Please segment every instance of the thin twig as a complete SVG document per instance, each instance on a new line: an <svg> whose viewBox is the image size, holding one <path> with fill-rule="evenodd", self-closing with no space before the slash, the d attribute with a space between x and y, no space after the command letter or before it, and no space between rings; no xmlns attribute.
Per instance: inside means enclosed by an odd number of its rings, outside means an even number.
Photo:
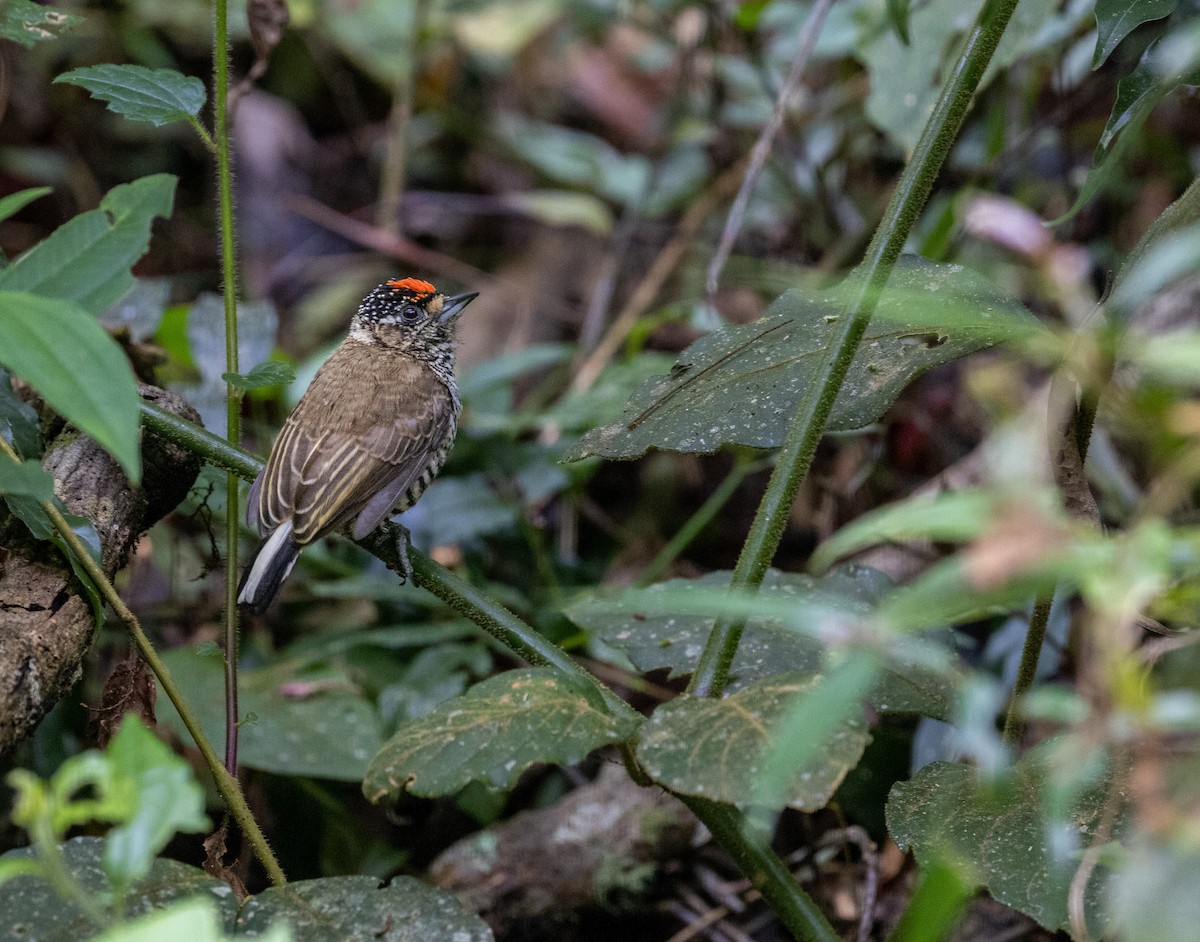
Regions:
<svg viewBox="0 0 1200 942"><path fill-rule="evenodd" d="M592 386L606 365L617 352L641 315L653 302L672 273L679 264L697 231L715 209L733 190L741 176L743 164L739 163L724 173L693 203L681 220L673 236L659 253L604 336L580 366L572 382L572 390L578 392L585 391Z"/></svg>
<svg viewBox="0 0 1200 942"><path fill-rule="evenodd" d="M710 305L717 291L721 275L743 222L750 198L772 149L774 141L782 125L789 104L799 88L818 36L834 0L817 0L802 28L796 56L770 116L751 151L743 180L729 212L720 241L707 270L706 289Z"/></svg>

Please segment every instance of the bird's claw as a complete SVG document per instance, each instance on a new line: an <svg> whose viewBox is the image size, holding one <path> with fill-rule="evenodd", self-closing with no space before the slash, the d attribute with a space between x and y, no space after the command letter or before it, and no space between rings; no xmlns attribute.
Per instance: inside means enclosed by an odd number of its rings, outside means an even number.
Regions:
<svg viewBox="0 0 1200 942"><path fill-rule="evenodd" d="M414 577L413 570L409 554L410 542L410 534L408 529L401 523L393 521L389 525L392 542L400 567L399 575L403 584L412 582Z"/></svg>

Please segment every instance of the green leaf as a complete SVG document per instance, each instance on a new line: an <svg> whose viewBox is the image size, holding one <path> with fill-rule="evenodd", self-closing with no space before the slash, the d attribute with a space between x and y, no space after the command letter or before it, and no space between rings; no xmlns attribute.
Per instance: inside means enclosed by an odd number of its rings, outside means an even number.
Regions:
<svg viewBox="0 0 1200 942"><path fill-rule="evenodd" d="M0 494L26 496L38 501L48 501L54 499L53 478L39 463L32 461L24 461L19 464L0 452Z"/></svg>
<svg viewBox="0 0 1200 942"><path fill-rule="evenodd" d="M92 937L97 929L80 910L61 896L41 877L21 876L0 884L0 939L38 939L42 942L78 942ZM233 926L237 906L228 886L199 869L168 859L156 858L146 876L134 883L125 897L124 916L131 918L155 911L180 900L201 897L211 900L222 914L224 925ZM100 838L82 837L63 842L58 848L68 872L89 896L100 899L110 895L113 889L102 864L106 841ZM37 861L29 848L6 853L0 861Z"/></svg>
<svg viewBox="0 0 1200 942"><path fill-rule="evenodd" d="M272 360L267 360L255 366L246 374L241 374L226 372L222 374L222 379L239 390L246 391L276 385L287 385L294 381L296 373L293 367L285 363Z"/></svg>
<svg viewBox="0 0 1200 942"><path fill-rule="evenodd" d="M806 297L794 291L784 294L754 323L719 330L686 349L668 375L649 380L634 392L618 424L591 430L566 457L576 459L593 455L624 459L636 458L652 447L685 452L711 452L728 443L769 449L781 445L798 402L813 384L820 361L838 335L848 283L831 291ZM880 417L904 387L927 369L1006 340L1024 339L1042 328L1022 304L981 276L959 266L938 264L906 255L896 267L846 377L828 423L828 430L859 429Z"/></svg>
<svg viewBox="0 0 1200 942"><path fill-rule="evenodd" d="M1155 107L1167 96L1183 86L1200 83L1200 74L1189 68L1186 74L1166 65L1163 60L1161 41L1155 41L1144 52L1136 68L1119 82L1117 96L1093 157L1093 165L1074 203L1066 213L1048 224L1054 226L1067 222L1105 187L1120 165L1126 149L1139 138L1138 131Z"/></svg>
<svg viewBox="0 0 1200 942"><path fill-rule="evenodd" d="M887 0L887 11L889 19L902 43L906 46L910 43L909 30L909 19L911 4L911 0Z"/></svg>
<svg viewBox="0 0 1200 942"><path fill-rule="evenodd" d="M135 283L129 268L147 251L152 221L157 216L168 217L172 208L176 178L167 174L158 174L116 187L102 199L100 208L76 216L0 272L0 291L24 291L75 302L96 317L131 290Z"/></svg>
<svg viewBox="0 0 1200 942"><path fill-rule="evenodd" d="M477 685L463 695L441 703L430 713L400 728L373 759L362 789L371 802L398 798L406 791L426 797L454 794L471 782L481 781L496 789L511 787L525 769L536 762L574 764L601 746L630 739L636 728L636 720L604 713L567 676L547 667L504 672Z"/></svg>
<svg viewBox="0 0 1200 942"><path fill-rule="evenodd" d="M847 727L856 729L862 718L864 700L875 684L883 665L881 658L873 651L852 649L827 673L816 677L791 699L777 722L753 787L753 803L759 807L778 810L789 797L791 785L799 775L805 788L812 781L803 779L804 772L813 767L823 768L833 750L847 757L846 771L853 767L861 756L850 759L842 737Z"/></svg>
<svg viewBox="0 0 1200 942"><path fill-rule="evenodd" d="M98 441L114 456L134 484L140 479L139 411L140 405L136 382L124 353L89 314L73 303L10 290L0 290L0 364L18 375L35 388L58 414ZM6 285L5 276L14 270L15 265L0 274L0 285Z"/></svg>
<svg viewBox="0 0 1200 942"><path fill-rule="evenodd" d="M84 21L82 17L27 0L5 0L0 6L0 39L7 39L29 48L40 42L54 38L58 33Z"/></svg>
<svg viewBox="0 0 1200 942"><path fill-rule="evenodd" d="M0 221L7 219L18 212L27 205L37 199L52 192L52 187L38 187L20 191L0 199ZM46 9L41 7L37 9Z"/></svg>
<svg viewBox="0 0 1200 942"><path fill-rule="evenodd" d="M133 716L127 716L105 752L121 785L135 800L135 813L107 834L104 858L105 869L115 885L123 887L148 874L155 857L177 833L193 833L206 831L210 824L204 814L205 794L187 762L176 755Z"/></svg>
<svg viewBox="0 0 1200 942"><path fill-rule="evenodd" d="M6 440L23 459L37 459L40 454L40 437L39 422L36 410L18 397L12 387L9 372L0 367L0 436Z"/></svg>
<svg viewBox="0 0 1200 942"><path fill-rule="evenodd" d="M1163 18L1171 14L1178 4L1178 0L1097 0L1095 7L1095 16L1097 24L1097 40L1093 58L1093 70L1100 67L1126 36L1143 23Z"/></svg>
<svg viewBox="0 0 1200 942"><path fill-rule="evenodd" d="M56 77L53 82L76 85L85 89L94 97L106 102L109 110L136 121L144 121L160 126L197 117L206 100L205 86L200 80L169 69L151 69L137 65L104 64L71 70Z"/></svg>
<svg viewBox="0 0 1200 942"><path fill-rule="evenodd" d="M50 540L55 537L56 532L48 517L37 501L28 495L16 494L5 495L3 499L15 517L22 521L36 539L43 540Z"/></svg>
<svg viewBox="0 0 1200 942"><path fill-rule="evenodd" d="M378 713L345 674L329 670L298 675L287 664L239 672L241 722L238 760L244 766L282 774L358 782L383 740ZM219 653L204 653L201 649L182 647L166 653L164 659L211 740L224 740L223 666ZM159 720L186 738L188 734L172 705L159 703Z"/></svg>
<svg viewBox="0 0 1200 942"><path fill-rule="evenodd" d="M716 613L695 614L678 611L676 605L658 602L698 588L713 590L729 586L730 572L713 572L698 580L672 580L643 589L631 589L619 594L584 598L564 610L571 620L626 655L643 672L667 668L672 677L691 674L716 620ZM812 677L825 669L826 649L820 640L766 617L749 618L731 669L732 689L785 672L799 672ZM765 600L794 600L814 606L814 614L822 607L867 615L893 587L889 579L872 569L850 565L820 578L768 570L760 591ZM954 682L926 667L892 661L865 699L881 712L914 713L947 718L954 693ZM672 609L672 614L660 614L664 608Z"/></svg>
<svg viewBox="0 0 1200 942"><path fill-rule="evenodd" d="M936 762L923 768L912 780L898 783L891 791L886 810L888 829L901 848L913 850L921 867L931 867L940 859L962 859L974 866L980 884L997 900L1024 912L1051 930L1068 928L1067 889L1079 866L1079 853L1095 836L1111 784L1108 778L1075 792L1061 821L1048 812L1049 797L1063 768L1075 769L1054 752L1064 744L1052 741L1036 747L1011 768L1011 778L991 786L980 783L974 769L958 763ZM1085 906L1094 939L1105 935L1104 902L1107 896L1109 872L1100 864L1092 875L1085 892Z"/></svg>
<svg viewBox="0 0 1200 942"><path fill-rule="evenodd" d="M383 888L376 879L364 876L345 876L293 882L283 887L271 887L246 902L238 919L238 938L256 936L272 925L290 925L296 939L305 942L334 942L338 940L376 940L388 942L493 942L492 932L480 917L470 912L451 894L409 877L396 877Z"/></svg>
<svg viewBox="0 0 1200 942"><path fill-rule="evenodd" d="M396 877L383 888L371 877L339 877L293 882L283 887L270 887L247 901L239 911L228 886L198 868L158 857L146 877L136 882L126 897L124 917L132 918L166 909L182 901L202 901L216 909L225 936L265 938L277 942L289 937L308 942L375 938L384 942L426 942L449 940L460 942L492 942L492 933L479 917L465 910L452 895L408 877ZM57 894L43 878L18 875L0 885L0 938L37 940L41 942L76 942L94 937L95 929L81 911ZM112 890L101 864L105 841L98 838L77 838L59 846L68 872L92 898L105 898ZM0 866L35 861L31 850L10 851L0 859ZM190 932L152 936L156 939L194 939ZM290 935L281 932L284 925L292 927Z"/></svg>
<svg viewBox="0 0 1200 942"><path fill-rule="evenodd" d="M658 707L640 730L637 746L638 761L654 781L678 793L744 807L751 806L779 722L797 696L812 689L819 679L799 674L785 674L758 681L722 699L682 696ZM823 808L849 770L857 763L870 737L861 716L847 717L832 730L820 753L793 770L783 792L783 804L800 810L813 811Z"/></svg>

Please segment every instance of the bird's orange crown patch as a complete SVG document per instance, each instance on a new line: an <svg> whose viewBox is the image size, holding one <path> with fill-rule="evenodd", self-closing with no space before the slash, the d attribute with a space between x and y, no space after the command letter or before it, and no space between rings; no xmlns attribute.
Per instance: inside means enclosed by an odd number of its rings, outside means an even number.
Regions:
<svg viewBox="0 0 1200 942"><path fill-rule="evenodd" d="M414 296L431 295L436 293L436 288L428 282L410 277L401 280L391 279L386 282L388 286L392 287L394 291L405 290L411 292Z"/></svg>

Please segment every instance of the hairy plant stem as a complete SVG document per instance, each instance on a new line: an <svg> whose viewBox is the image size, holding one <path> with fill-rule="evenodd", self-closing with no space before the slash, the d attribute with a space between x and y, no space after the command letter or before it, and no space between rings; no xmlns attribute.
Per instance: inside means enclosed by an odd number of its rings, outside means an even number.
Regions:
<svg viewBox="0 0 1200 942"><path fill-rule="evenodd" d="M555 667L577 682L592 702L602 702L606 710L619 715L630 715L631 709L624 701L528 624L418 550L408 549L415 582L497 639L509 649L532 664ZM733 808L708 802L685 799L696 815L737 862L796 938L808 942L838 942L838 937L780 859L761 836L746 827L745 818ZM141 403L142 421L147 430L192 452L206 462L251 481L263 467L263 460L148 402ZM394 568L399 567L394 541L381 527L360 544ZM637 765L630 749L623 750L624 759Z"/></svg>
<svg viewBox="0 0 1200 942"><path fill-rule="evenodd" d="M973 95L1016 5L1018 0L987 0L951 71L865 255L865 259L853 275L855 289L840 318L841 329L827 351L807 392L797 409L734 571L731 590L759 586L782 538L791 505L809 469L829 415L881 291L925 203L934 182L957 135ZM744 628L744 619L721 618L713 628L688 689L697 696L720 696L727 686L729 671Z"/></svg>
<svg viewBox="0 0 1200 942"><path fill-rule="evenodd" d="M249 841L272 883L278 886L286 885L287 880L264 835L250 811L236 777L228 772L205 735L199 723L134 614L126 605L100 566L53 502L39 503L53 525L105 600L129 632L141 656L149 666L174 706L213 776L216 787L243 833ZM16 464L22 461L4 439L0 437L0 451Z"/></svg>
<svg viewBox="0 0 1200 942"><path fill-rule="evenodd" d="M226 372L239 372L238 354L237 295L233 216L232 179L228 125L229 85L229 56L227 22L227 0L216 0L213 56L215 73L214 110L214 133L217 163L226 355ZM230 775L237 775L238 725L239 718L237 673L238 643L238 608L237 604L239 521L239 481L230 474L226 480L226 512L225 527L226 549L226 591L224 621L224 662L226 713L225 766ZM227 382L227 440L234 446L239 440L240 414L240 391Z"/></svg>

